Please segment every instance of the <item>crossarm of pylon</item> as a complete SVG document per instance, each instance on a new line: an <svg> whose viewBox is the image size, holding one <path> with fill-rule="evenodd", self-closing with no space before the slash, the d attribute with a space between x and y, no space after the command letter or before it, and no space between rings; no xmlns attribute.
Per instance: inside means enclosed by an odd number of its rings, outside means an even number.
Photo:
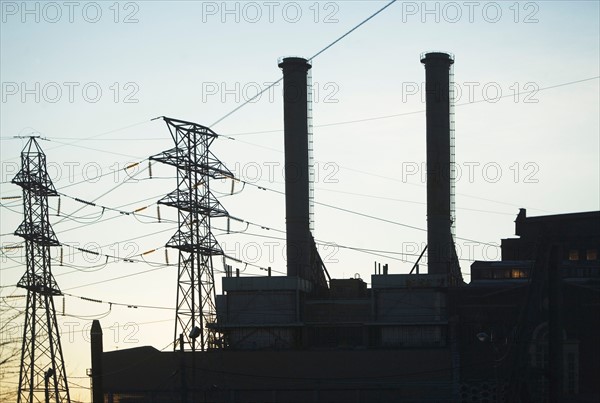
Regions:
<svg viewBox="0 0 600 403"><path fill-rule="evenodd" d="M194 200L190 195L190 193L180 189L176 189L158 201L158 203L169 206L174 207L187 212L197 211L202 215L207 215L211 217L228 217L228 212L214 196L209 190L200 200Z"/></svg>
<svg viewBox="0 0 600 403"><path fill-rule="evenodd" d="M225 167L209 150L208 153L208 157L206 162L193 162L191 158L189 150L176 147L150 157L150 160L161 162L165 164L170 165L183 170L195 172L201 175L209 176L214 179L221 179L232 178L234 177L230 170Z"/></svg>
<svg viewBox="0 0 600 403"><path fill-rule="evenodd" d="M223 255L222 249L213 234L211 233L206 234L194 242L192 241L190 233L179 229L171 238L167 243L166 246L190 253L198 253L207 256Z"/></svg>
<svg viewBox="0 0 600 403"><path fill-rule="evenodd" d="M45 246L59 246L60 244L52 228L48 225L44 225L40 222L33 222L23 221L15 231L14 234L16 235Z"/></svg>

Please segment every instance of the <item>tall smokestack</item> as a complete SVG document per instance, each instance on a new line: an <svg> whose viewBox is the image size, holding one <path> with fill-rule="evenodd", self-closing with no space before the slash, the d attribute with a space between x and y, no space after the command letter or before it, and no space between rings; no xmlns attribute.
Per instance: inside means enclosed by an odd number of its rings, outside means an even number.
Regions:
<svg viewBox="0 0 600 403"><path fill-rule="evenodd" d="M451 190L450 163L451 159L450 142L450 67L455 61L450 54L438 52L432 52L421 55L421 62L425 65L426 77L426 133L427 155L427 231L428 253L428 274L450 274L450 265L454 252L451 231Z"/></svg>
<svg viewBox="0 0 600 403"><path fill-rule="evenodd" d="M279 65L283 72L285 165L286 221L287 252L287 275L300 277L310 279L310 249L311 245L309 227L309 179L308 156L307 87L307 73L311 66L306 59L295 57L283 58Z"/></svg>

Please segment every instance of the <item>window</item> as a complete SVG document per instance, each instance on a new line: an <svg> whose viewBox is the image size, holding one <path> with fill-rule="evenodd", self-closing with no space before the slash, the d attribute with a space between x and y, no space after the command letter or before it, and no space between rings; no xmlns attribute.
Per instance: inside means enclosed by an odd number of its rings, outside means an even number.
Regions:
<svg viewBox="0 0 600 403"><path fill-rule="evenodd" d="M528 272L527 270L519 269L512 269L511 276L513 278L527 278L528 276Z"/></svg>
<svg viewBox="0 0 600 403"><path fill-rule="evenodd" d="M597 260L598 258L598 256L597 249L588 249L586 254L586 258L588 261L593 260Z"/></svg>
<svg viewBox="0 0 600 403"><path fill-rule="evenodd" d="M565 392L572 395L579 393L579 361L578 344L575 342L570 342L566 341L563 345L564 350L563 353L563 383L563 387Z"/></svg>
<svg viewBox="0 0 600 403"><path fill-rule="evenodd" d="M579 251L576 249L571 249L569 252L569 260L571 261L575 261L579 260Z"/></svg>
<svg viewBox="0 0 600 403"><path fill-rule="evenodd" d="M577 372L575 360L575 354L571 352L567 354L567 377L566 381L567 385L567 392L570 394L576 394L576 376Z"/></svg>
<svg viewBox="0 0 600 403"><path fill-rule="evenodd" d="M563 329L562 333L563 363L563 389L566 394L579 394L579 355L578 342L575 340L567 340L567 334ZM541 370L548 369L549 359L548 328L547 323L545 322L536 327L532 335L531 343L529 346L529 357L531 367ZM531 379L532 391L542 396L548 392L548 380L543 371L539 371Z"/></svg>
<svg viewBox="0 0 600 403"><path fill-rule="evenodd" d="M497 268L492 270L493 278L496 279L506 279L511 278L511 269L497 269Z"/></svg>
<svg viewBox="0 0 600 403"><path fill-rule="evenodd" d="M479 278L482 279L488 279L491 277L490 274L490 269L486 269L488 268L484 269L480 269L479 272Z"/></svg>

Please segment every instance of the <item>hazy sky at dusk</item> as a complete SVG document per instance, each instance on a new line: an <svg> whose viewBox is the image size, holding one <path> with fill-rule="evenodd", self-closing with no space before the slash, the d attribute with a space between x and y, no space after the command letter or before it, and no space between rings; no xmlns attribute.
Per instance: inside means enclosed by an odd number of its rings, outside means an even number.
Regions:
<svg viewBox="0 0 600 403"><path fill-rule="evenodd" d="M441 50L455 53L455 80L460 95L456 108L456 159L462 174L457 183L457 244L466 281L472 259L499 260L499 249L486 245L514 235L514 221L519 207L526 207L529 216L596 210L600 208L599 182L599 3L595 1L508 2L397 2L314 60L312 75L316 90L314 109L317 201L418 228L426 228L424 175L425 152L424 71L418 55L427 50ZM177 225L156 222L156 200L176 187L173 168L153 164L150 180L146 161L127 172L146 170L109 192L128 177L123 167L173 147L165 123L151 118L163 115L210 125L281 76L276 58L288 55L310 57L385 4L372 1L313 2L76 2L72 9L59 3L29 2L25 13L21 2L3 1L0 46L2 97L0 116L2 197L22 194L10 181L18 169L19 155L25 141L12 136L38 134L49 141L41 141L56 188L66 195L129 211L148 206L143 217L125 216L61 197L61 217L56 217L57 197L50 200L53 227L61 242L121 257L131 257L165 245ZM379 251L380 257L331 245L320 248L331 277L360 276L369 283L374 261L390 264L390 273L407 273L426 239L425 232L316 205L316 238L321 241ZM217 139L211 149L238 177L271 189L283 190L283 116L280 84L212 128L235 139ZM108 261L63 250L70 267L55 264L52 269L63 292L112 302L169 307L175 306L176 268ZM66 295L64 316L60 317L68 375L83 376L89 365L89 346L80 331L92 319L104 314L105 350L147 345L163 348L173 340L174 310L132 309L85 301ZM227 254L263 267L285 272L284 246L277 231L285 228L283 196L247 185L240 194L230 195L231 182L213 184L230 215L258 224L237 235L214 231ZM25 270L24 257L19 250L3 251L0 296L25 294L14 286ZM12 234L22 219L22 201L2 200L1 246L22 242ZM150 262L165 263L164 248L143 256ZM163 219L177 219L174 208L160 207ZM114 281L101 281L156 268L151 272ZM74 396L86 401L90 395L83 389L74 389ZM18 309L24 308L25 298L9 300ZM244 230L246 225L232 221L231 230ZM214 219L214 227L224 229L228 223ZM264 274L249 265L244 274ZM170 263L177 262L175 250L168 250ZM57 298L57 308L62 313L62 298ZM85 387L87 379L72 379Z"/></svg>

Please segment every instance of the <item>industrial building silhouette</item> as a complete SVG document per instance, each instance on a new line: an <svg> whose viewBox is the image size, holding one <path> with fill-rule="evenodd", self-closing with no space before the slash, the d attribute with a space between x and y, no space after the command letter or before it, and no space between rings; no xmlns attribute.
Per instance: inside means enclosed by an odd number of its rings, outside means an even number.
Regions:
<svg viewBox="0 0 600 403"><path fill-rule="evenodd" d="M92 329L92 374L94 402L404 402L451 401L462 402L597 401L600 397L600 323L600 211L528 218L523 208L516 217L516 238L502 239L502 260L497 262L477 261L471 265L471 283L464 283L453 239L453 128L451 74L454 56L443 52L430 52L420 56L426 72L428 274L390 274L386 267L376 266L369 283L360 278L330 279L310 231L308 144L307 72L312 68L308 60L296 57L283 59L278 65L283 70L286 201L287 276L242 277L229 270L222 280L222 294L216 296L216 321L208 324L210 331L219 334L220 346L200 352L178 351L162 352L150 346L103 353L100 323L96 322Z"/></svg>

